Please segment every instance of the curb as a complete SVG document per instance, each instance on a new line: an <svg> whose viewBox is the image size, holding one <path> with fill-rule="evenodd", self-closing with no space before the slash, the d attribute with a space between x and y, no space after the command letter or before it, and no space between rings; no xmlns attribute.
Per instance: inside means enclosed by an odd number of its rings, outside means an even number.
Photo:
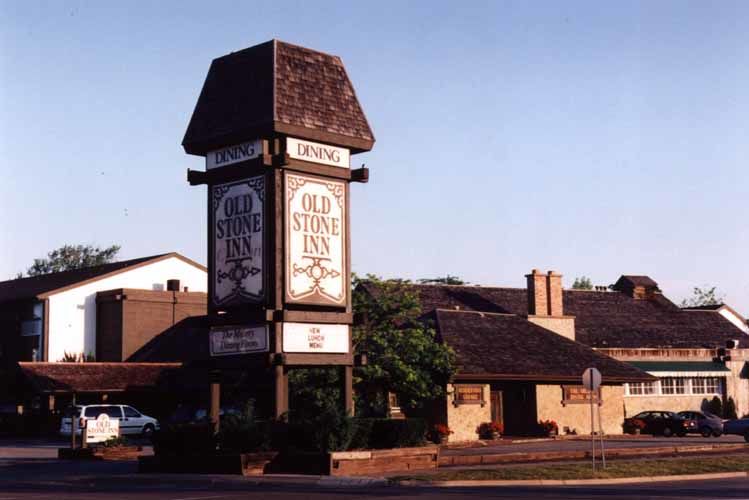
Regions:
<svg viewBox="0 0 749 500"><path fill-rule="evenodd" d="M398 481L397 485L413 487L442 487L446 488L457 487L486 487L509 486L584 486L644 483L723 479L745 478L749 476L749 472L730 472L726 473L713 473L705 474L638 477L598 479L579 479L557 480L540 479L536 480L465 480L424 482L416 481Z"/></svg>
<svg viewBox="0 0 749 500"><path fill-rule="evenodd" d="M439 456L439 467L466 466L474 466L494 464L521 463L535 461L570 460L582 460L590 458L590 451L554 451L532 452L492 453L463 455L457 454ZM710 453L733 452L749 450L749 444L736 443L728 444L684 445L657 447L614 448L606 451L607 458L624 458L644 456L683 455L698 453Z"/></svg>
<svg viewBox="0 0 749 500"><path fill-rule="evenodd" d="M393 484L384 477L346 476L332 476L281 474L260 476L220 475L206 475L202 477L189 477L183 474L152 474L146 475L138 474L136 475L122 475L80 476L68 479L55 479L38 481L22 480L0 481L0 491L4 487L40 489L39 488L58 488L65 487L95 489L101 488L108 489L116 488L125 483L131 485L137 483L141 488L177 486L185 488L225 488L231 490L240 490L249 486L286 486L336 488L355 488L388 486Z"/></svg>

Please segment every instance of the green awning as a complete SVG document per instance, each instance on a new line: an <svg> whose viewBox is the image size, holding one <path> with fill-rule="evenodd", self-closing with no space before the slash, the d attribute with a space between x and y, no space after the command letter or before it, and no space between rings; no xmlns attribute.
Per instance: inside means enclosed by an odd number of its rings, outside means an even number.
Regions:
<svg viewBox="0 0 749 500"><path fill-rule="evenodd" d="M716 376L724 377L731 372L724 364L708 361L628 361L627 363L635 367L652 375L661 377L668 376L680 377L691 376L697 377Z"/></svg>

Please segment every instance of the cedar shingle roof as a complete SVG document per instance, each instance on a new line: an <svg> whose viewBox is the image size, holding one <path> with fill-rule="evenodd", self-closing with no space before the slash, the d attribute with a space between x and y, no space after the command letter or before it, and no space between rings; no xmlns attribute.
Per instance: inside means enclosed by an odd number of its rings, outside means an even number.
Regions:
<svg viewBox="0 0 749 500"><path fill-rule="evenodd" d="M462 311L436 310L438 329L443 340L454 349L457 355L458 372L457 379L475 378L498 378L516 380L547 380L559 382L578 382L586 368L595 367L601 371L605 382L618 382L652 380L653 377L629 365L597 352L582 344L568 339L534 324L519 316L490 314Z"/></svg>
<svg viewBox="0 0 749 500"><path fill-rule="evenodd" d="M709 310L682 310L658 292L649 299L635 299L624 293L616 291L607 292L563 290L564 315L575 316L576 340L589 346L601 348L655 348L662 347L685 348L706 348L724 347L727 340L739 340L742 347L749 346L749 337L721 315ZM419 295L424 313L438 308L513 314L523 316L528 314L527 291L521 288L503 288L475 286L435 285L411 285Z"/></svg>
<svg viewBox="0 0 749 500"><path fill-rule="evenodd" d="M54 363L20 362L19 366L22 374L36 391L46 393L73 392L118 392L128 390L154 390L158 383L171 372L181 368L181 363L72 363Z"/></svg>
<svg viewBox="0 0 749 500"><path fill-rule="evenodd" d="M158 260L175 254L161 254L152 256L116 262L90 267L31 277L0 282L0 302L33 298L50 292L109 274L125 270L130 267Z"/></svg>
<svg viewBox="0 0 749 500"><path fill-rule="evenodd" d="M725 347L726 341L737 339L742 347L749 345L749 337L724 317L711 311L683 311L658 293L651 299L634 299L621 292L597 292L564 290L564 313L575 316L576 334L577 340L593 347L606 348L707 348Z"/></svg>
<svg viewBox="0 0 749 500"><path fill-rule="evenodd" d="M356 151L366 151L372 148L374 137L340 58L335 56L276 40L272 40L213 60L182 143L186 153L201 155L218 148L276 132L351 148Z"/></svg>

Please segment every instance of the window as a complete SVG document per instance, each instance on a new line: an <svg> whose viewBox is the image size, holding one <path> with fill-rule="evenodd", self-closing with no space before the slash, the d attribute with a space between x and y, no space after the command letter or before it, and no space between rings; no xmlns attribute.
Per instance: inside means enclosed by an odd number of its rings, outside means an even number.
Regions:
<svg viewBox="0 0 749 500"><path fill-rule="evenodd" d="M107 414L111 418L118 418L118 419L122 417L121 409L117 406L92 406L86 408L85 415L88 418L97 418L101 414Z"/></svg>
<svg viewBox="0 0 749 500"><path fill-rule="evenodd" d="M127 418L137 418L141 417L141 414L133 408L128 406L124 406L123 408L124 412L124 416Z"/></svg>
<svg viewBox="0 0 749 500"><path fill-rule="evenodd" d="M686 386L684 378L672 377L666 377L661 380L661 384L662 394L666 395L679 394L686 394Z"/></svg>
<svg viewBox="0 0 749 500"><path fill-rule="evenodd" d="M485 403L483 391L483 386L479 385L456 385L454 395L454 405L457 406L463 404L479 404L483 406Z"/></svg>
<svg viewBox="0 0 749 500"><path fill-rule="evenodd" d="M628 387L629 395L649 395L656 394L656 382L642 382L640 383L630 383Z"/></svg>
<svg viewBox="0 0 749 500"><path fill-rule="evenodd" d="M722 394L722 382L721 377L696 377L691 379L692 393L695 394Z"/></svg>

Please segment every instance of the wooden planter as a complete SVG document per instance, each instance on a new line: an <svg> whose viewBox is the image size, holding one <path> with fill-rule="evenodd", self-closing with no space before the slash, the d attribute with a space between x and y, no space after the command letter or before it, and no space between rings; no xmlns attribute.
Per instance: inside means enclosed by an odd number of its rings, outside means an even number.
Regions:
<svg viewBox="0 0 749 500"><path fill-rule="evenodd" d="M68 448L58 448L58 458L63 459L86 460L132 461L138 459L142 453L142 446L118 446L116 447L100 447L78 448L74 449Z"/></svg>
<svg viewBox="0 0 749 500"><path fill-rule="evenodd" d="M439 446L425 446L424 447L342 452L336 452L330 453L330 464L329 475L336 476L379 475L388 472L437 469L439 460Z"/></svg>
<svg viewBox="0 0 749 500"><path fill-rule="evenodd" d="M439 446L424 446L426 447L342 452L334 452L326 454L310 452L289 452L281 454L277 452L267 452L239 454L181 455L167 455L140 457L138 471L145 473L175 473L261 475L265 473L276 473L343 476L378 475L389 472L436 469L439 461Z"/></svg>

